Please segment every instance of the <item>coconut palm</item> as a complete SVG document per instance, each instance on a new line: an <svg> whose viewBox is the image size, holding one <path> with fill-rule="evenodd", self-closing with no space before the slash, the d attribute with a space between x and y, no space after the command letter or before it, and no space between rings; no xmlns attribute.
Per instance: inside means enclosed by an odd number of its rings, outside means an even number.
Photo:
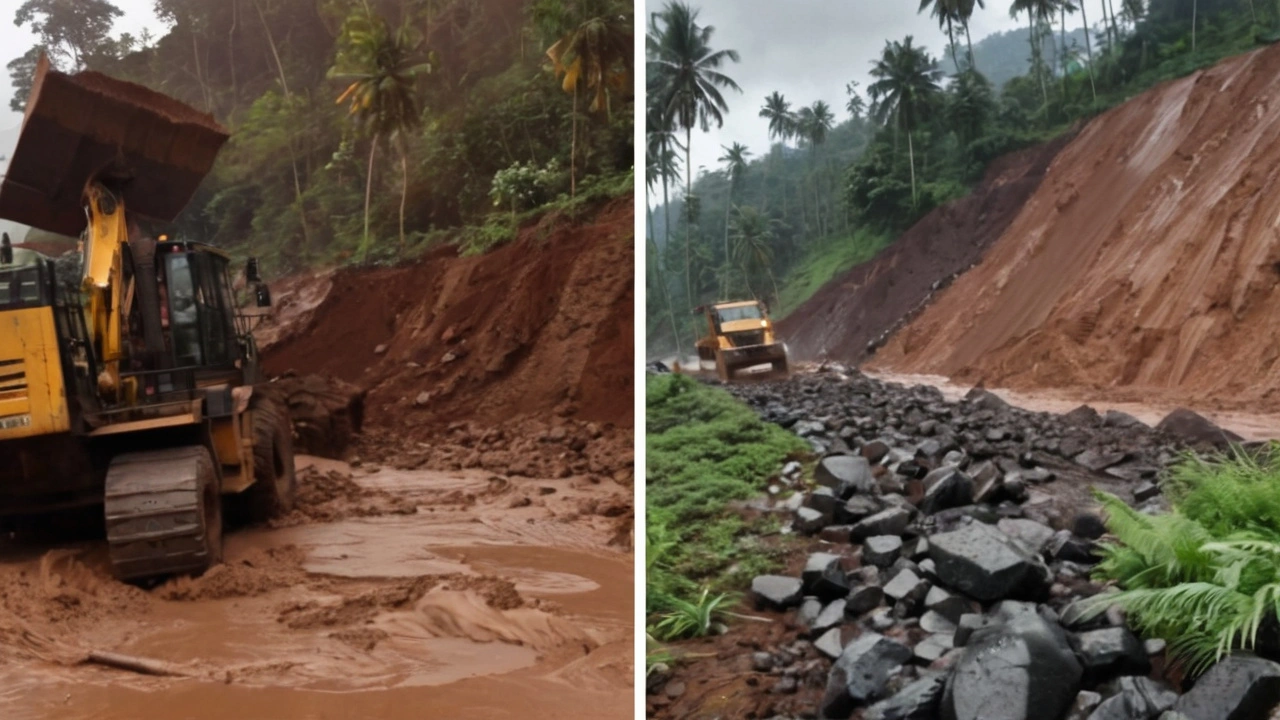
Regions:
<svg viewBox="0 0 1280 720"><path fill-rule="evenodd" d="M964 30L967 45L968 65L970 69L976 69L970 32L970 20L976 8L985 9L984 0L956 0L956 15Z"/></svg>
<svg viewBox="0 0 1280 720"><path fill-rule="evenodd" d="M819 100L811 106L801 109L797 115L797 134L810 147L811 181L814 187L815 217L819 234L825 236L821 214L821 203L816 172L817 149L824 144L828 133L834 124L834 116L826 102Z"/></svg>
<svg viewBox="0 0 1280 720"><path fill-rule="evenodd" d="M653 159L654 167L662 186L665 228L664 240L670 238L669 185L671 180L680 178L680 162L679 152L682 148L670 126L666 124L660 112L652 103L648 105L646 122L647 156Z"/></svg>
<svg viewBox="0 0 1280 720"><path fill-rule="evenodd" d="M737 62L740 56L734 49L714 50L710 43L715 27L698 25L697 12L681 1L668 2L662 11L654 13L647 39L647 74L652 80L656 106L668 127L683 129L686 135L685 142L686 201L692 194L691 134L695 124L709 132L712 122L718 127L723 127L723 114L729 109L720 89L742 90L734 80L721 72L720 68L728 61ZM692 227L686 224L686 289L690 303L694 301L690 252Z"/></svg>
<svg viewBox="0 0 1280 720"><path fill-rule="evenodd" d="M1088 72L1092 96L1093 101L1096 103L1097 99L1093 68L1093 60L1089 27L1087 19L1087 13L1085 9L1085 2L1082 1L1079 6L1082 17L1082 23L1084 30L1086 50L1088 61ZM1070 0L1058 0L1064 7L1071 4Z"/></svg>
<svg viewBox="0 0 1280 720"><path fill-rule="evenodd" d="M861 120L866 110L865 102L857 90L859 83L856 81L852 81L846 84L846 92L849 97L846 105L846 109L850 114L852 120L857 121Z"/></svg>
<svg viewBox="0 0 1280 720"><path fill-rule="evenodd" d="M369 226L370 204L375 154L381 140L394 139L401 152L402 170L402 192L400 212L400 247L405 248L404 215L408 183L406 133L421 123L416 90L416 78L431 71L432 62L420 62L421 39L413 28L407 25L393 32L386 20L366 10L352 14L344 25L342 43L329 77L351 82L338 99L338 104L349 103L349 114L357 128L367 132L372 138L368 166L364 215L364 232L358 253L361 263L366 258L370 243Z"/></svg>
<svg viewBox="0 0 1280 720"><path fill-rule="evenodd" d="M1011 17L1016 18L1021 14L1027 14L1029 26L1029 40L1031 48L1033 61L1033 70L1039 79L1044 105L1048 105L1047 88L1044 81L1042 49L1036 33L1036 26L1051 23L1057 11L1059 0L1013 0L1010 10Z"/></svg>
<svg viewBox="0 0 1280 720"><path fill-rule="evenodd" d="M930 57L925 49L914 46L912 36L907 36L903 42L887 41L881 57L873 62L871 74L876 80L867 89L874 103L876 120L882 124L892 123L907 134L913 203L916 196L912 132L928 108L933 105L941 92L939 83L942 75L935 60Z"/></svg>
<svg viewBox="0 0 1280 720"><path fill-rule="evenodd" d="M765 269L771 284L776 305L779 298L776 280L772 271L773 251L773 242L778 221L769 217L754 207L737 207L732 224L734 243L733 260L742 270L747 293L756 296L750 285L750 279L753 274L752 270Z"/></svg>
<svg viewBox="0 0 1280 720"><path fill-rule="evenodd" d="M629 89L633 58L633 35L630 22L625 12L605 12L588 18L567 32L546 51L557 77L563 76L562 89L573 94L572 137L571 144L571 197L576 194L576 165L578 102L580 85L593 94L588 111L609 113L611 93Z"/></svg>
<svg viewBox="0 0 1280 720"><path fill-rule="evenodd" d="M724 246L724 261L727 267L731 260L729 244L729 216L733 201L734 193L739 189L748 166L748 159L752 153L747 147L735 141L731 147L722 146L726 153L717 160L725 165L725 170L729 180L729 190L726 202ZM729 291L727 279L722 289L722 297L727 297Z"/></svg>
<svg viewBox="0 0 1280 720"><path fill-rule="evenodd" d="M961 70L956 53L955 35L953 26L953 22L958 20L958 10L959 0L921 0L918 13L924 12L926 8L930 10L930 15L938 20L940 29L945 27L949 41L948 43L957 73Z"/></svg>

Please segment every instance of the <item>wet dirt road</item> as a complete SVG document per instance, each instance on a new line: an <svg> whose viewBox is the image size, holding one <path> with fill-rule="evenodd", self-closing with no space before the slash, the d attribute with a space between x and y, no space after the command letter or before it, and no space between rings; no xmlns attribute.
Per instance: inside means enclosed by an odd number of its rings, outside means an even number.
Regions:
<svg viewBox="0 0 1280 720"><path fill-rule="evenodd" d="M616 527L580 508L606 494L625 491L574 478L551 480L500 477L484 473L351 469L333 462L299 457L300 481L313 489L300 494L300 510L273 528L244 529L227 535L226 562L197 579L179 579L145 591L109 580L101 542L85 542L54 549L10 548L0 559L0 707L4 718L208 719L239 718L489 718L570 717L623 718L632 716L633 578L631 554L606 546ZM121 653L161 662L190 677L156 677L76 662L89 650Z"/></svg>

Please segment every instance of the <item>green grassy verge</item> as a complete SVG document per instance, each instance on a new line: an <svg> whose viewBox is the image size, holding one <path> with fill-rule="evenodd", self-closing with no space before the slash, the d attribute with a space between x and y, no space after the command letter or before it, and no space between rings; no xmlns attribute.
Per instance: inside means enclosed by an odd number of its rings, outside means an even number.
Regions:
<svg viewBox="0 0 1280 720"><path fill-rule="evenodd" d="M887 234L860 228L850 237L831 238L820 242L817 247L788 273L781 283L779 306L775 314L776 319L782 319L806 301L824 285L838 275L858 264L869 261L893 239Z"/></svg>
<svg viewBox="0 0 1280 720"><path fill-rule="evenodd" d="M681 375L648 376L646 385L647 471L647 611L652 618L679 610L682 601L698 603L703 587L714 591L739 589L749 577L777 566L781 554L776 544L765 545L758 536L772 529L762 521L748 521L728 509L729 503L762 494L766 482L787 458L802 455L808 448L800 439L778 427L761 421L755 413L723 391L707 386Z"/></svg>

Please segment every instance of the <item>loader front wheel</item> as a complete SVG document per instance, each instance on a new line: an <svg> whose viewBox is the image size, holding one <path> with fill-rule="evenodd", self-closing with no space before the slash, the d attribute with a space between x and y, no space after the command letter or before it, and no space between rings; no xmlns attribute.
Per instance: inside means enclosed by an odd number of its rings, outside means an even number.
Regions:
<svg viewBox="0 0 1280 720"><path fill-rule="evenodd" d="M252 405L254 484L246 491L250 517L253 522L262 522L289 512L294 508L296 492L296 477L294 461L292 429L288 411L283 404L271 397L255 394Z"/></svg>

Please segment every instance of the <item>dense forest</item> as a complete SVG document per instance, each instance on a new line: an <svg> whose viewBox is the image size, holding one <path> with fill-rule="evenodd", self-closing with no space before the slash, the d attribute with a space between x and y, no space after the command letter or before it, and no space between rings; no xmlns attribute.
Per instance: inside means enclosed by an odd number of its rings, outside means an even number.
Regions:
<svg viewBox="0 0 1280 720"><path fill-rule="evenodd" d="M765 300L777 317L792 311L834 275L871 257L932 208L967 193L997 156L1046 140L1156 84L1273 40L1280 24L1280 3L1257 0L1105 0L1103 17L1085 16L1085 8L1071 0L1013 0L1011 5L958 0L925 0L918 9L939 21L937 38L889 38L871 62L869 87L847 83L845 108L833 108L820 101L809 106L780 88L763 98L742 97L732 75L738 52L718 46L713 23L685 2L669 2L651 16L647 32L646 184L650 199L647 268L648 345L651 352L689 351L698 329L689 309L709 300L749 297ZM719 167L695 176L687 166L689 145L729 112L756 112L768 121L772 148L724 145ZM1025 23L1023 31L1003 33L972 44L967 25L975 12L1006 12ZM935 57L925 48L931 41L945 53ZM902 13L916 12L916 4L902 3Z"/></svg>
<svg viewBox="0 0 1280 720"><path fill-rule="evenodd" d="M122 12L109 0L24 0L13 20L36 34L39 43L8 66L18 91L10 105L24 108L35 64L43 51L60 71L94 70L154 88L212 114L233 132L214 170L173 229L178 235L261 256L265 268L278 274L321 263L394 261L440 242L459 243L465 252L478 252L511 238L524 216L552 206L571 211L600 198L631 192L633 157L633 12L630 0L155 0L156 14L169 28L159 37L112 36L109 29Z"/></svg>

